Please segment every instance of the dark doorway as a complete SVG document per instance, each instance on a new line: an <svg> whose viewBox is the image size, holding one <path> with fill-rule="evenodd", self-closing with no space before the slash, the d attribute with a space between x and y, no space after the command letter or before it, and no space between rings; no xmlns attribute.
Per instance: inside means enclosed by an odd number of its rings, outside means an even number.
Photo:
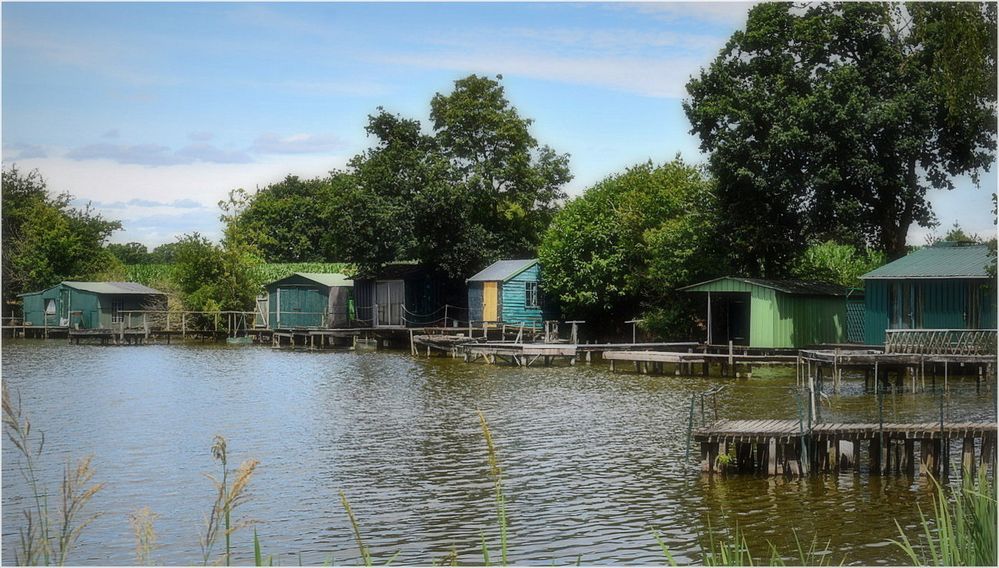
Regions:
<svg viewBox="0 0 999 568"><path fill-rule="evenodd" d="M750 293L711 293L709 306L711 323L712 343L717 344L727 344L730 340L736 345L743 345L748 346L750 342Z"/></svg>

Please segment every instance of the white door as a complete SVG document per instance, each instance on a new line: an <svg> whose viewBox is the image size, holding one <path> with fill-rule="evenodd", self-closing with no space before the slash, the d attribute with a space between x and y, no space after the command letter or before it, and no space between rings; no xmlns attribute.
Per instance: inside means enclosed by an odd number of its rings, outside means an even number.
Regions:
<svg viewBox="0 0 999 568"><path fill-rule="evenodd" d="M403 311L405 292L404 281L400 280L392 281L376 281L375 302L377 307L375 326L403 326Z"/></svg>

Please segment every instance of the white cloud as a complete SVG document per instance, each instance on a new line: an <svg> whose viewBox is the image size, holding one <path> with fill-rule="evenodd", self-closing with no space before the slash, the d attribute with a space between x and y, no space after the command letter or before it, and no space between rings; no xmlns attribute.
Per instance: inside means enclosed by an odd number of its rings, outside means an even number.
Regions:
<svg viewBox="0 0 999 568"><path fill-rule="evenodd" d="M426 68L492 74L517 75L537 79L601 87L653 97L680 98L686 95L685 85L691 75L697 72L703 62L700 58L687 57L661 58L622 58L591 56L579 57L552 55L544 53L492 51L483 50L469 50L464 53L384 55L382 62Z"/></svg>
<svg viewBox="0 0 999 568"><path fill-rule="evenodd" d="M186 146L175 151L166 146L155 144L122 145L103 143L98 143L75 148L67 153L66 157L76 160L108 160L122 164L133 164L149 166L164 166L200 162L223 163L244 163L253 162L252 158L242 151L224 150L205 143L197 143Z"/></svg>
<svg viewBox="0 0 999 568"><path fill-rule="evenodd" d="M614 7L633 10L642 14L666 21L674 21L682 19L687 19L728 26L741 26L745 23L748 12L757 2L703 1L697 2L641 2L618 4Z"/></svg>
<svg viewBox="0 0 999 568"><path fill-rule="evenodd" d="M171 241L180 234L196 230L213 238L220 235L217 203L226 198L230 190L238 188L252 189L280 181L290 174L308 178L325 175L329 170L345 166L347 156L303 156L284 156L279 159L247 164L196 163L167 165L154 168L135 164L120 164L103 160L74 160L66 158L48 158L19 161L18 166L26 171L36 168L43 173L50 190L57 192L69 192L82 202L92 201L97 209L111 218L122 220L125 229L113 235L116 242L137 241L152 246ZM125 207L101 208L102 203L112 204L123 203Z"/></svg>
<svg viewBox="0 0 999 568"><path fill-rule="evenodd" d="M336 136L304 133L282 136L275 133L263 133L255 140L250 149L255 153L262 154L318 154L331 152L343 148L346 144Z"/></svg>

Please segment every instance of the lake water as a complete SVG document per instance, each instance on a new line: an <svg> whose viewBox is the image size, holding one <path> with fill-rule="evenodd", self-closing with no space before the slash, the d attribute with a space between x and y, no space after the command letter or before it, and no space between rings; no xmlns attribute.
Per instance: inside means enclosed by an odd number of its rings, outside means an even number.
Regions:
<svg viewBox="0 0 999 568"><path fill-rule="evenodd" d="M496 558L499 542L492 480L476 410L482 409L489 422L503 470L512 563L663 563L663 558L649 527L657 527L679 562L700 561L699 535L709 524L722 531L741 530L757 554L764 554L768 540L790 555L793 528L806 540L829 541L836 563L888 564L906 560L888 540L897 537L896 521L911 529L918 521L917 503L932 511L926 480L847 473L792 480L747 476L708 479L684 466L690 396L723 383L728 386L717 397L717 415L728 418L797 418L793 370L745 380L650 376L610 371L603 365L520 369L441 359L415 359L405 352L297 352L210 345L117 347L73 346L60 341L6 340L2 352L3 378L36 428L45 432L44 478L55 491L66 460L92 454L96 480L107 483L88 508L103 515L86 529L69 561L82 564L133 564L136 553L128 514L146 506L157 514L155 562L162 564L201 563L199 535L213 499L212 482L204 475L219 473L209 451L214 434L227 436L231 466L250 458L261 461L250 485L251 495L236 517L253 519L264 551L280 563L358 563L358 551L338 492L347 494L376 563L428 564L456 550L462 562L480 563L483 534ZM3 439L3 562L11 564L28 492L19 470L17 451ZM994 388L976 393L974 381L955 381L946 400L948 419L996 420ZM862 381L849 381L822 411L825 421L877 421L875 397L861 393ZM885 421L939 420L938 394L890 394L885 401ZM234 534L235 562L253 563L252 529Z"/></svg>

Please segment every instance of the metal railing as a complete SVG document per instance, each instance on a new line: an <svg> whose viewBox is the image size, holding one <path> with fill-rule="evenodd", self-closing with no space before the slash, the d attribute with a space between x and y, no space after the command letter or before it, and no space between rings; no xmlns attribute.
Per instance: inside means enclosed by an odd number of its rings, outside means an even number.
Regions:
<svg viewBox="0 0 999 568"><path fill-rule="evenodd" d="M997 353L997 329L894 329L886 330L885 345L885 354L963 355L992 355Z"/></svg>

